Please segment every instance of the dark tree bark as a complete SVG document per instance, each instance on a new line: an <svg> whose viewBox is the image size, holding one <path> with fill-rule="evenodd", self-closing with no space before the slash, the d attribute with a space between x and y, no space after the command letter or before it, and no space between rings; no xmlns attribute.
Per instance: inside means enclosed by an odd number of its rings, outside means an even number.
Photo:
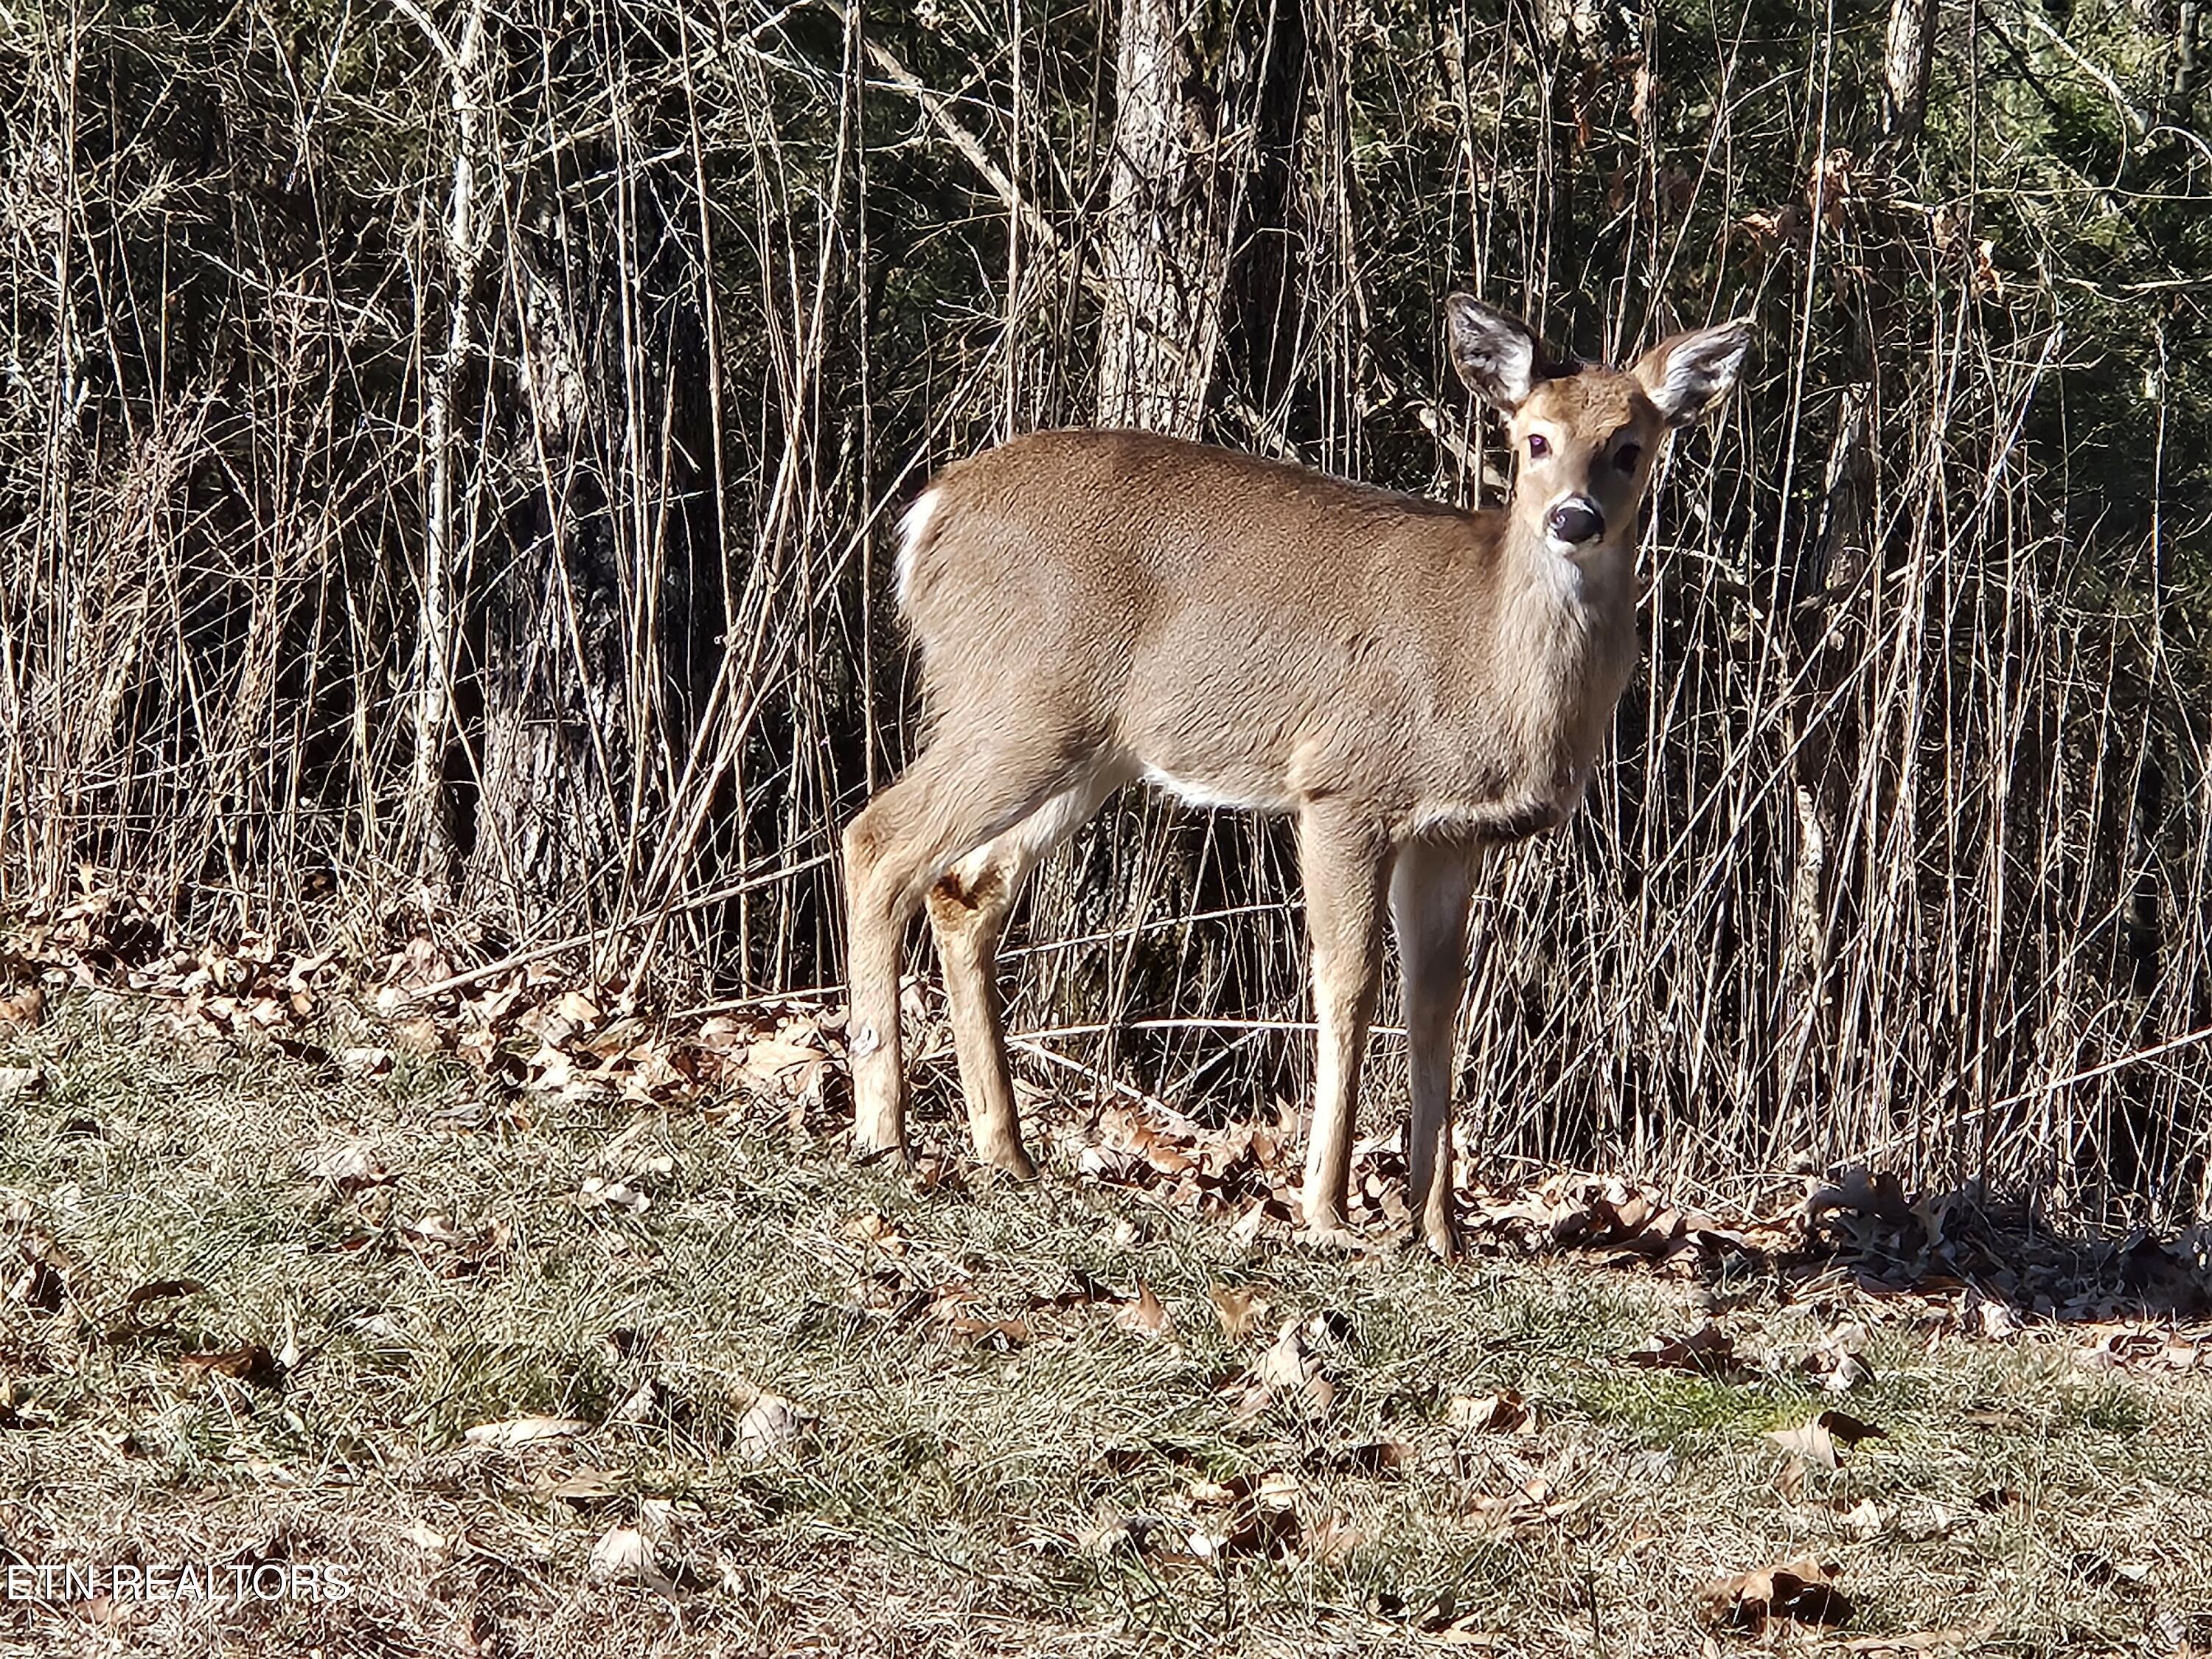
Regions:
<svg viewBox="0 0 2212 1659"><path fill-rule="evenodd" d="M1923 124L1929 76L1935 20L1935 0L1892 0L1883 64L1882 137L1894 147L1907 144L1917 138Z"/></svg>
<svg viewBox="0 0 2212 1659"><path fill-rule="evenodd" d="M1221 91L1200 55L1199 33L1206 9L1204 0L1122 0L1120 16L1112 160L1099 261L1102 291L1098 420L1102 426L1128 426L1194 436L1203 421L1221 343L1231 222L1220 142Z"/></svg>

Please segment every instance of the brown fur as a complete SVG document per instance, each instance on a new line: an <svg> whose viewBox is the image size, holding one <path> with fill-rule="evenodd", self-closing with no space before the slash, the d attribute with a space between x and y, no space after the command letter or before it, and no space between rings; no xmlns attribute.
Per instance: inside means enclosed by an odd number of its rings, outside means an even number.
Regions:
<svg viewBox="0 0 2212 1659"><path fill-rule="evenodd" d="M1713 331L1676 337L1626 372L1597 368L1531 380L1545 354L1509 319L1455 298L1455 351L1463 375L1507 410L1516 453L1540 436L1551 453L1527 460L1507 507L1474 513L1187 441L1135 432L1054 431L1021 437L946 470L918 502L902 556L902 592L935 724L927 750L848 829L857 1139L864 1150L904 1152L896 981L900 926L925 901L943 954L963 1080L980 1152L1027 1174L1006 1066L994 972L1004 916L1030 867L1121 783L1142 775L1200 804L1297 813L1312 936L1322 1057L1304 1196L1310 1226L1340 1227L1359 1059L1374 1000L1385 901L1398 918L1415 1020L1447 1044L1465 957L1464 916L1474 853L1559 823L1579 802L1636 654L1632 551L1637 514L1663 433L1717 398L1690 373L1729 344ZM1441 1080L1432 1057L1416 1058L1415 1194L1431 1243L1449 1248ZM1547 537L1547 513L1571 495L1603 514L1604 533L1571 549Z"/></svg>

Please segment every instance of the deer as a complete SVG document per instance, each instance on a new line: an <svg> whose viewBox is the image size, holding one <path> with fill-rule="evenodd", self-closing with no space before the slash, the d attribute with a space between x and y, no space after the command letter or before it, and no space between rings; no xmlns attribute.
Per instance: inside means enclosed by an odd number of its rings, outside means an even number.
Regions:
<svg viewBox="0 0 2212 1659"><path fill-rule="evenodd" d="M1141 781L1194 806L1293 816L1304 902L1316 1047L1301 1188L1303 1237L1357 1249L1346 1212L1358 1087L1380 982L1387 918L1398 942L1409 1060L1408 1231L1447 1260L1456 1253L1450 1131L1455 1026L1464 995L1476 872L1489 854L1559 826L1580 805L1638 654L1634 551L1656 459L1669 434L1717 410L1733 388L1752 337L1744 319L1674 333L1622 369L1556 353L1521 319L1456 292L1443 305L1449 359L1467 388L1503 417L1517 462L1509 500L1474 511L1187 440L1131 430L1047 430L1018 436L941 471L902 514L896 568L897 604L918 648L929 735L907 771L875 793L842 832L850 990L847 1029L857 1158L908 1159L899 992L905 926L924 908L940 957L961 1090L977 1158L997 1170L1033 1180L1009 1071L996 955L1010 909L1031 870L1123 787Z"/></svg>

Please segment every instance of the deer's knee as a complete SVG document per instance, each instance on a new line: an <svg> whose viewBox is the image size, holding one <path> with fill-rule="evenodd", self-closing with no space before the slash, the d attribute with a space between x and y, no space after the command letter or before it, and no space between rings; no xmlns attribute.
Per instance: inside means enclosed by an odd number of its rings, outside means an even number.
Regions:
<svg viewBox="0 0 2212 1659"><path fill-rule="evenodd" d="M939 878L925 896L932 924L942 942L973 948L992 939L1004 917L1009 896L1004 872L988 866L969 879L958 869Z"/></svg>

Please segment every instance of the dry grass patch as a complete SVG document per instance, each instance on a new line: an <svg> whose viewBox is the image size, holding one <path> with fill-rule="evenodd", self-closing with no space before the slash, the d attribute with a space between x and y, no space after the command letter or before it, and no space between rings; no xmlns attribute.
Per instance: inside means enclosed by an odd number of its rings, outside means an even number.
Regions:
<svg viewBox="0 0 2212 1659"><path fill-rule="evenodd" d="M1937 1298L1870 1296L1841 1276L1808 1286L1734 1255L1680 1280L1572 1258L1481 1258L1449 1270L1408 1254L1346 1261L1303 1253L1055 1168L1037 1188L1007 1188L946 1164L920 1182L848 1165L836 1143L798 1145L783 1109L666 1110L510 1091L447 1059L398 1057L388 1072L179 1047L122 999L77 994L0 1046L0 1065L39 1076L0 1101L0 1183L11 1267L0 1314L0 1534L19 1564L334 1565L351 1588L343 1601L9 1600L0 1636L22 1651L327 1653L1411 1651L1446 1645L1510 1653L1691 1654L1776 1639L1876 1650L2178 1655L2212 1642L2212 1394L2202 1366L2097 1362L2079 1331L2032 1318L2001 1340L1966 1339ZM317 1036L331 1055L364 1042L342 1010ZM1825 1600L1778 1569L1802 1562L1833 1579Z"/></svg>

